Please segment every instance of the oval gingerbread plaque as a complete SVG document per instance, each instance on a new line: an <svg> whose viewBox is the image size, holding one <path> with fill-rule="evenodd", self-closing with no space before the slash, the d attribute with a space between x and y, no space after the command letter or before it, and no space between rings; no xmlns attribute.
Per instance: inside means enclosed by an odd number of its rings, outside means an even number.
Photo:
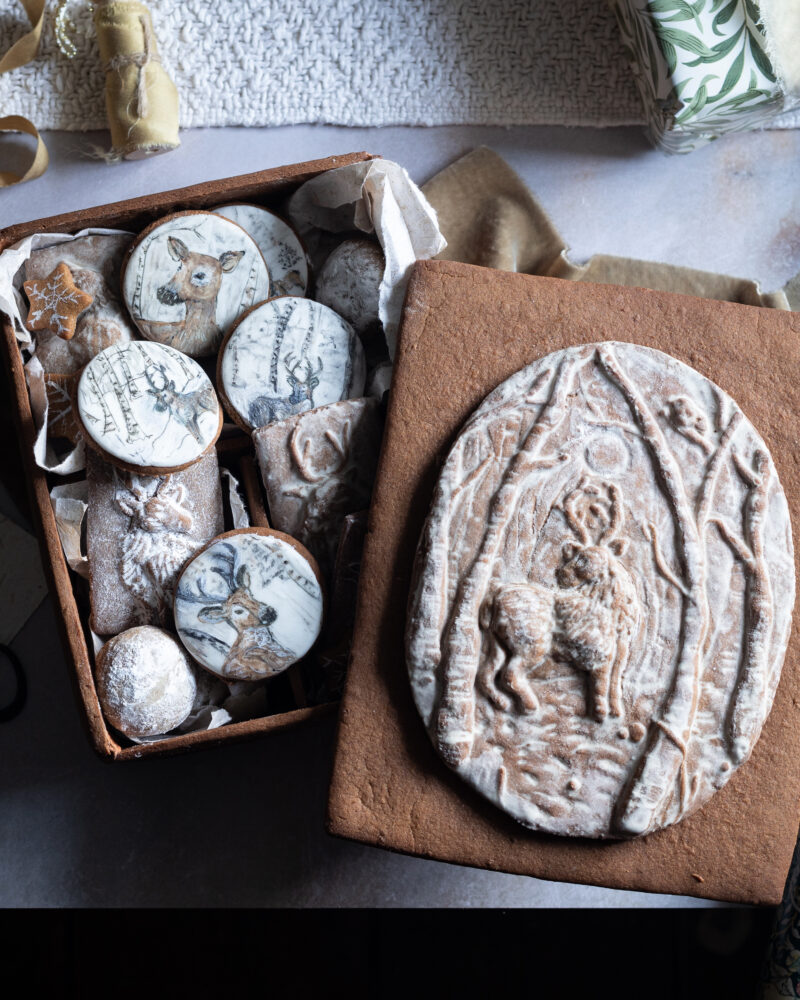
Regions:
<svg viewBox="0 0 800 1000"><path fill-rule="evenodd" d="M795 588L789 509L767 447L732 399L698 372L664 353L631 344L601 342L553 353L517 373L487 397L465 424L442 470L418 552L407 632L407 656L414 697L438 753L472 786L526 826L551 833L600 838L639 836L675 822L705 802L749 756L771 706L788 640Z"/></svg>

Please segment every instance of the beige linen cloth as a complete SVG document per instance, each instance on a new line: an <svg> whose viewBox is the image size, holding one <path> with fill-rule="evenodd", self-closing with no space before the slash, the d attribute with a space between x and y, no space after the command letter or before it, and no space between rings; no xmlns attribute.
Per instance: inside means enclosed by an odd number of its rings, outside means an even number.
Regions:
<svg viewBox="0 0 800 1000"><path fill-rule="evenodd" d="M449 245L438 257L498 269L583 281L633 286L787 310L800 308L800 275L796 276L780 292L762 293L755 281L666 264L598 254L582 266L570 262L565 244L544 211L519 177L501 157L486 147L481 147L456 161L433 178L421 189L437 212L440 228Z"/></svg>

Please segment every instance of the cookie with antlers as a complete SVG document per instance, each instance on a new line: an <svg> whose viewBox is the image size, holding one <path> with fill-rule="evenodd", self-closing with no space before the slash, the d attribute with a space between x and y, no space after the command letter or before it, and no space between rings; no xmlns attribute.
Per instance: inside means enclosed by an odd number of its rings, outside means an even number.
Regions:
<svg viewBox="0 0 800 1000"><path fill-rule="evenodd" d="M252 430L323 405L362 395L365 382L365 357L361 342L351 326L336 313L320 303L301 297L283 296L262 303L245 314L232 329L223 343L217 367L217 388L226 409L234 421L246 430Z"/></svg>
<svg viewBox="0 0 800 1000"><path fill-rule="evenodd" d="M257 681L276 675L304 657L319 636L323 620L323 593L315 560L297 541L282 533L262 528L249 528L228 532L213 540L184 566L175 592L174 615L179 637L196 661L225 680Z"/></svg>
<svg viewBox="0 0 800 1000"><path fill-rule="evenodd" d="M313 553L327 578L334 561L344 516L368 507L376 470L381 438L382 424L379 402L372 397L338 402L273 423L254 432L253 436L273 525L297 538Z"/></svg>

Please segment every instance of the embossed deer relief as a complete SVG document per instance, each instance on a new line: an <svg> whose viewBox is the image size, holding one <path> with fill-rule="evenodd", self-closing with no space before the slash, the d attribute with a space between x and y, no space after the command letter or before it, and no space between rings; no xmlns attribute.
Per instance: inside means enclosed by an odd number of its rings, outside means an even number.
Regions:
<svg viewBox="0 0 800 1000"><path fill-rule="evenodd" d="M556 588L529 583L503 585L493 590L480 609L480 627L491 634L498 649L482 663L477 675L478 688L501 710L519 709L534 712L539 708L531 677L552 661L566 663L587 676L587 713L602 723L608 714L619 717L622 713L621 684L630 649L632 635L639 618L639 600L631 578L620 559L628 544L620 534L625 516L620 488L610 483L595 484L584 479L563 501L563 515L575 538L563 544L562 561L556 571Z"/></svg>
<svg viewBox="0 0 800 1000"><path fill-rule="evenodd" d="M136 321L147 337L169 345L191 356L197 356L212 353L220 343L223 332L218 325L216 317L217 299L225 275L235 270L244 254L244 250L223 252L219 257L193 252L178 237L168 236L167 243L169 255L179 264L171 279L157 289L156 296L163 305L173 306L182 304L186 307L183 319L173 322L150 321L137 317Z"/></svg>
<svg viewBox="0 0 800 1000"><path fill-rule="evenodd" d="M169 617L176 576L184 563L199 547L199 542L190 536L193 525L193 516L186 502L186 490L183 485L171 482L170 477L156 479L154 489L136 477L131 477L130 486L118 481L114 496L117 507L130 518L128 530L122 540L121 576L124 585L134 597L139 624L163 625Z"/></svg>

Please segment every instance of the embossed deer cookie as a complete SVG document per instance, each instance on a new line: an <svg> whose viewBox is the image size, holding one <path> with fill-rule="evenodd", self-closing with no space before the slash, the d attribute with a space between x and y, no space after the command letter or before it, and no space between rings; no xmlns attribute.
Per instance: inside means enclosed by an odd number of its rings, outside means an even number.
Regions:
<svg viewBox="0 0 800 1000"><path fill-rule="evenodd" d="M165 217L144 230L132 246L123 271L122 288L125 302L136 325L147 339L167 344L193 357L214 354L227 330L246 310L269 295L269 273L263 257L253 238L235 223L213 212L179 212Z"/></svg>
<svg viewBox="0 0 800 1000"><path fill-rule="evenodd" d="M186 565L180 576L175 594L174 615L179 636L193 657L209 670L227 680L261 680L278 674L302 658L314 644L321 630L323 618L323 595L314 558L298 543L286 535L262 527L227 532L211 542Z"/></svg>
<svg viewBox="0 0 800 1000"><path fill-rule="evenodd" d="M232 418L245 429L251 430L322 405L362 395L365 379L365 358L360 341L350 325L329 308L309 299L288 296L274 299L256 306L237 323L225 339L218 362L217 383L221 398Z"/></svg>
<svg viewBox="0 0 800 1000"><path fill-rule="evenodd" d="M94 631L102 635L114 634L136 625L168 625L171 621L174 586L184 563L205 544L224 530L222 496L216 451L212 448L184 471L165 476L150 476L125 472L106 462L94 451L87 451L88 507L86 521L86 543L90 575L91 624Z"/></svg>
<svg viewBox="0 0 800 1000"><path fill-rule="evenodd" d="M672 824L703 804L748 759L771 707L789 635L795 590L792 538L787 503L768 449L733 399L697 371L659 351L625 343L600 343L558 351L521 370L490 394L466 422L443 467L419 547L407 627L407 659L415 701L439 755L466 781L524 825L551 833L599 838L638 836Z"/></svg>
<svg viewBox="0 0 800 1000"><path fill-rule="evenodd" d="M216 441L222 427L222 412L211 382L197 363L180 352L165 345L142 341L109 347L93 359L82 372L77 387L77 413L87 441L110 461L129 470L157 475L181 470L194 462Z"/></svg>
<svg viewBox="0 0 800 1000"><path fill-rule="evenodd" d="M382 425L379 403L367 398L336 402L253 431L253 439L268 500L271 522L276 528L298 539L317 559L327 579L335 558L340 533L345 515L368 507L380 449Z"/></svg>
<svg viewBox="0 0 800 1000"><path fill-rule="evenodd" d="M309 284L309 267L306 251L296 232L280 217L258 205L243 203L234 203L214 208L214 212L238 224L252 236L264 257L270 276L270 297L289 295L296 296L306 296Z"/></svg>

